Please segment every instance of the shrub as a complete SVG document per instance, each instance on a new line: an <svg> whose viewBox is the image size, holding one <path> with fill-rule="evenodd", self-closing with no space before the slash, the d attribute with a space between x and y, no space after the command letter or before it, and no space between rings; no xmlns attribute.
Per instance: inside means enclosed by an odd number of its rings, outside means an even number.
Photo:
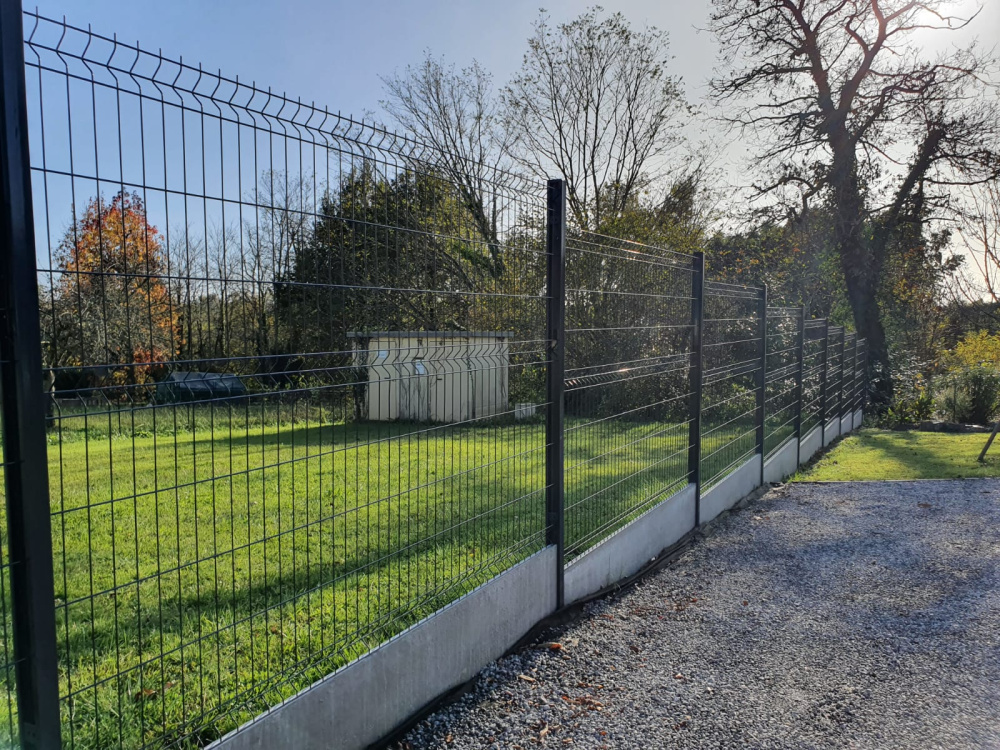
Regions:
<svg viewBox="0 0 1000 750"><path fill-rule="evenodd" d="M885 425L894 428L906 427L928 419L932 416L934 409L934 395L923 379L898 382L895 387L892 400L885 414L884 421Z"/></svg>
<svg viewBox="0 0 1000 750"><path fill-rule="evenodd" d="M1000 408L1000 337L981 330L968 333L960 340L954 349L942 359L948 370L943 394L945 414L956 421L983 424L989 423Z"/></svg>
<svg viewBox="0 0 1000 750"><path fill-rule="evenodd" d="M984 365L978 365L949 374L945 394L945 411L957 421L978 424L990 424L1000 407L1000 372L996 368Z"/></svg>
<svg viewBox="0 0 1000 750"><path fill-rule="evenodd" d="M892 398L885 411L878 416L878 424L883 427L896 428L908 427L925 420L930 419L934 411L934 395L929 383L924 374L927 368L927 364L914 357L911 352L899 352L894 354L894 382Z"/></svg>

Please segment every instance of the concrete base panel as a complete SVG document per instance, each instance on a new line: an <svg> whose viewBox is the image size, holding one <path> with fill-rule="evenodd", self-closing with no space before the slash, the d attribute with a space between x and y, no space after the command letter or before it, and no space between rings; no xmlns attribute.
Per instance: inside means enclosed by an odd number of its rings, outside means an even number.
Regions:
<svg viewBox="0 0 1000 750"><path fill-rule="evenodd" d="M555 573L557 563L555 549L551 545L432 615L347 666L326 677L217 742L213 747L228 750L287 748L336 748L340 750L360 750L382 738L436 697L473 677L478 671L501 655L542 619L553 612L556 604Z"/></svg>
<svg viewBox="0 0 1000 750"><path fill-rule="evenodd" d="M850 433L853 429L853 413L841 418L841 427L840 434L843 435Z"/></svg>
<svg viewBox="0 0 1000 750"><path fill-rule="evenodd" d="M815 453L821 448L823 443L821 426L817 425L806 435L802 439L800 453L801 463L803 464L810 460Z"/></svg>
<svg viewBox="0 0 1000 750"><path fill-rule="evenodd" d="M564 589L566 604L577 601L635 573L650 560L694 528L695 516L695 485L690 484L645 513L570 563L565 570Z"/></svg>
<svg viewBox="0 0 1000 750"><path fill-rule="evenodd" d="M760 454L756 454L712 488L703 494L701 501L701 511L700 518L702 523L708 522L726 510L730 508L760 485L761 459Z"/></svg>
<svg viewBox="0 0 1000 750"><path fill-rule="evenodd" d="M798 467L798 457L797 442L793 435L764 463L764 483L779 482L794 473Z"/></svg>
<svg viewBox="0 0 1000 750"><path fill-rule="evenodd" d="M823 435L823 445L824 447L828 445L840 435L840 419L835 419L825 424Z"/></svg>
<svg viewBox="0 0 1000 750"><path fill-rule="evenodd" d="M854 429L858 429L862 426L863 422L863 411L859 409L860 410L855 411L853 417Z"/></svg>

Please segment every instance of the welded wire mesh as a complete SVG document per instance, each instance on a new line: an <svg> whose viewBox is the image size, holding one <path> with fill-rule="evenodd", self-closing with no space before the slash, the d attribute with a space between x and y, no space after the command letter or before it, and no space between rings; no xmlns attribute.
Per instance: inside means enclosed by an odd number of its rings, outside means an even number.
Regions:
<svg viewBox="0 0 1000 750"><path fill-rule="evenodd" d="M567 555L571 558L687 484L691 388L689 384L692 336L692 280L694 257L677 252L588 233L571 233L566 246L565 425L565 534Z"/></svg>
<svg viewBox="0 0 1000 750"><path fill-rule="evenodd" d="M704 300L704 321L702 350L703 368L701 463L701 475L704 488L709 488L739 466L757 451L758 392L761 384L763 345L761 323L763 290L756 287L706 281Z"/></svg>
<svg viewBox="0 0 1000 750"><path fill-rule="evenodd" d="M803 380L802 435L806 436L821 423L824 402L823 391L826 345L827 320L823 319L814 319L805 322L803 361Z"/></svg>
<svg viewBox="0 0 1000 750"><path fill-rule="evenodd" d="M846 332L844 336L843 377L841 408L840 417L847 417L854 413L854 400L856 389L856 369L857 351L856 347L857 335L852 332Z"/></svg>
<svg viewBox="0 0 1000 750"><path fill-rule="evenodd" d="M265 90L30 13L25 17L32 169L44 354L52 382L49 441L64 742L71 747L133 747L207 743L543 546L544 540L545 289L544 186L435 154L417 143Z"/></svg>
<svg viewBox="0 0 1000 750"><path fill-rule="evenodd" d="M800 322L801 308L783 307L769 307L767 311L767 351L765 405L764 456L769 456L794 434L799 402L798 389Z"/></svg>
<svg viewBox="0 0 1000 750"><path fill-rule="evenodd" d="M827 358L825 404L825 412L828 422L838 418L841 413L843 402L844 368L844 343L845 329L840 326L828 326Z"/></svg>
<svg viewBox="0 0 1000 750"><path fill-rule="evenodd" d="M855 365L855 383L852 408L855 411L862 410L864 406L865 392L865 375L867 364L867 348L865 339L858 339L857 355Z"/></svg>

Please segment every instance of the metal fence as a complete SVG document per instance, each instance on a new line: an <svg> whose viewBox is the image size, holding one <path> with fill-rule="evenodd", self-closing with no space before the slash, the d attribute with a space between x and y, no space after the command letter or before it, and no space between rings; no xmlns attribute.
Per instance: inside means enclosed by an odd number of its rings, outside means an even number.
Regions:
<svg viewBox="0 0 1000 750"><path fill-rule="evenodd" d="M575 556L688 483L689 469L692 330L692 282L699 260L694 256L619 239L586 234L569 236L566 246L565 410L565 528L567 557Z"/></svg>
<svg viewBox="0 0 1000 750"><path fill-rule="evenodd" d="M567 228L564 185L539 183L435 152L409 139L177 60L2 4L4 234L0 254L0 346L5 514L0 542L1 733L6 744L28 747L159 747L203 745L364 653L546 545L556 545L565 564L691 482L708 489L757 452L766 457L789 439L862 405L865 355L855 338L794 308L769 307L765 289L705 280L703 257Z"/></svg>
<svg viewBox="0 0 1000 750"><path fill-rule="evenodd" d="M704 307L702 353L703 372L702 379L701 414L700 477L703 489L711 487L760 449L764 435L764 314L767 304L766 291L760 288L710 281L706 281L704 289Z"/></svg>

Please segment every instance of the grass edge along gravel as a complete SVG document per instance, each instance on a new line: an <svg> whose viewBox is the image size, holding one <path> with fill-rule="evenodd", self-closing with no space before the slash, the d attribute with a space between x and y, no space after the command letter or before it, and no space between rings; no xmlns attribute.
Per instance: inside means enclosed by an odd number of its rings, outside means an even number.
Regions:
<svg viewBox="0 0 1000 750"><path fill-rule="evenodd" d="M980 433L955 433L908 431L865 428L842 438L816 457L788 480L797 482L820 481L856 481L991 478L1000 477L1000 446L992 447L983 463L976 461L988 435Z"/></svg>

